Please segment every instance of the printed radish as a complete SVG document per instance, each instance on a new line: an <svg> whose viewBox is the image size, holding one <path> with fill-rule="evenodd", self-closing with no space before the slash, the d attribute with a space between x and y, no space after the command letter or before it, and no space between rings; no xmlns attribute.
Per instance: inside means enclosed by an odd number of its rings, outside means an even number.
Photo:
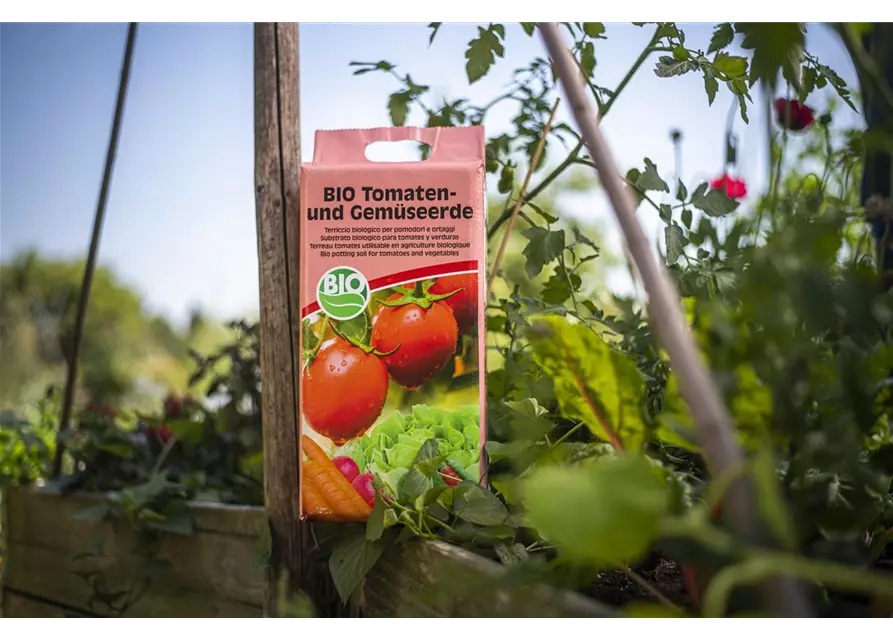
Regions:
<svg viewBox="0 0 893 640"><path fill-rule="evenodd" d="M375 495L375 491L373 483L374 474L367 472L356 477L352 482L352 486L357 492L370 506L374 506Z"/></svg>
<svg viewBox="0 0 893 640"><path fill-rule="evenodd" d="M336 467L349 482L353 482L360 474L359 468L355 461L351 458L346 456L337 456L333 458L333 462Z"/></svg>

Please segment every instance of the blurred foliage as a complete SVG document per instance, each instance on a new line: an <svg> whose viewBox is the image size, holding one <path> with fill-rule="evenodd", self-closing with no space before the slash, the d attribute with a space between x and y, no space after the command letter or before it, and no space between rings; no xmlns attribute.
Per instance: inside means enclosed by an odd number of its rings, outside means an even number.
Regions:
<svg viewBox="0 0 893 640"><path fill-rule="evenodd" d="M163 317L150 313L137 293L119 280L110 268L102 267L95 270L79 363L79 403L123 404L136 408L149 408L170 389L181 391L186 390L190 368L190 347L206 352L215 349L231 336L232 331L196 312L185 330L176 329ZM0 267L0 375L0 407L21 409L38 401L48 386L63 387L72 344L77 302L84 266L82 261L45 259L32 251L21 254Z"/></svg>

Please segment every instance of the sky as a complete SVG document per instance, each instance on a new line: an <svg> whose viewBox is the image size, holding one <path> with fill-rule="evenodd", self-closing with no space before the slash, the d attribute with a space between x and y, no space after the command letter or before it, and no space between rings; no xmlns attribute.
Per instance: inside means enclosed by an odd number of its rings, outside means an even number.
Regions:
<svg viewBox="0 0 893 640"><path fill-rule="evenodd" d="M100 263L109 266L144 297L148 309L181 324L195 308L225 320L257 313L258 291L253 158L253 36L251 24L141 24L137 36L130 87L100 248ZM3 24L0 28L0 260L6 261L22 250L36 249L42 256L85 257L106 153L126 34L125 24ZM445 24L429 48L429 31L424 24L300 24L300 72L302 160L312 160L314 131L321 129L359 128L390 125L385 102L398 83L378 72L354 77L349 62L388 59L418 83L430 85L434 97L465 97L482 104L504 90L514 69L545 53L540 39L527 37L516 23L508 23L504 55L485 78L469 87L464 68L464 50L476 31L474 24ZM724 133L732 97L723 88L710 108L698 74L669 79L655 77L652 63L643 66L602 124L620 168L640 166L645 155L651 158L668 181L673 176L674 155L668 132L675 127L683 132L682 177L690 186L718 175L723 169ZM597 42L596 82L611 88L619 82L650 37L650 28L608 23L606 40ZM754 103L748 127L738 118L734 127L740 142L740 172L754 193L765 184L766 128L764 108ZM807 48L855 87L855 74L842 45L826 27L809 25ZM602 223L609 243L620 242L606 198L595 192L566 202L570 214ZM706 49L712 24L684 24L688 45ZM512 111L497 108L484 123L489 135L509 129ZM647 231L654 237L661 226L655 213L644 208L638 213ZM621 291L629 284L621 272L608 284ZM562 150L558 146L546 162L558 162ZM411 114L408 124L422 124L419 114ZM846 114L844 121L858 123L857 114ZM826 96L818 96L812 105L820 108ZM558 118L571 119L563 107Z"/></svg>

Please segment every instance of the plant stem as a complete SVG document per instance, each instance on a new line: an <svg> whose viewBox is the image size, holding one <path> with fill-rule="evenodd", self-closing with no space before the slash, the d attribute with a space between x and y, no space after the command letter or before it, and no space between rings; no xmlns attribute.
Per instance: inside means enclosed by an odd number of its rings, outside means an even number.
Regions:
<svg viewBox="0 0 893 640"><path fill-rule="evenodd" d="M555 116L560 103L560 97L555 102L548 119L541 133L526 174L510 217L508 221L508 225L493 264L487 284L487 292L492 291L492 285L499 268L515 222L522 205L526 200L526 191L533 173L536 169Z"/></svg>
<svg viewBox="0 0 893 640"><path fill-rule="evenodd" d="M77 368L81 344L83 337L86 315L95 268L102 228L116 156L132 62L133 52L137 29L137 23L131 22L128 28L124 57L122 65L117 98L104 169L86 264L79 296L72 346L71 351L67 354L68 368L59 428L59 436L70 427L77 380ZM62 439L58 437L53 468L53 475L60 474L65 447Z"/></svg>
<svg viewBox="0 0 893 640"><path fill-rule="evenodd" d="M893 116L893 90L887 82L872 56L866 50L853 30L849 23L835 23L834 28L841 37L857 69L857 73L861 82L863 91L866 92L870 88L889 115Z"/></svg>
<svg viewBox="0 0 893 640"><path fill-rule="evenodd" d="M621 93L650 55L656 51L655 45L659 39L660 28L657 28L648 44L643 50L627 73L617 86L611 96L599 110L598 115L599 122L607 115ZM584 142L581 138L577 145L571 150L566 158L535 187L527 194L525 201L531 201L539 195L573 163L584 146ZM491 226L488 232L488 240L492 239L498 229L511 217L511 213L506 209Z"/></svg>
<svg viewBox="0 0 893 640"><path fill-rule="evenodd" d="M736 440L733 421L715 383L700 358L699 352L683 316L679 296L665 269L657 261L636 215L636 207L630 192L625 186L571 61L567 50L554 23L539 23L539 28L584 140L597 169L598 176L609 197L614 212L648 295L649 321L669 355L670 363L678 376L682 392L694 418L707 465L714 478L741 464L744 458ZM754 534L759 521L753 486L742 480L735 483L728 493L729 513L742 537L749 538ZM793 586L778 600L786 616L808 616L808 605L798 586Z"/></svg>
<svg viewBox="0 0 893 640"><path fill-rule="evenodd" d="M712 578L704 596L702 611L704 617L722 617L726 611L728 599L737 586L756 583L773 576L785 575L843 589L886 596L893 596L893 580L865 570L840 564L766 551L760 555L723 569Z"/></svg>
<svg viewBox="0 0 893 640"><path fill-rule="evenodd" d="M623 566L622 571L631 579L664 606L678 612L683 612L683 609L673 602L645 579L636 572L627 566Z"/></svg>

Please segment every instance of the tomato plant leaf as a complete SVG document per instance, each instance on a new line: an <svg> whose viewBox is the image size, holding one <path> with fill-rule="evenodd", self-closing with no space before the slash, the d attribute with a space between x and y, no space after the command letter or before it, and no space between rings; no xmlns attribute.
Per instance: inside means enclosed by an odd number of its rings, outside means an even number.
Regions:
<svg viewBox="0 0 893 640"><path fill-rule="evenodd" d="M177 439L190 444L197 444L201 441L204 430L204 423L185 420L171 420L164 423Z"/></svg>
<svg viewBox="0 0 893 640"><path fill-rule="evenodd" d="M738 205L737 201L729 197L722 191L718 189L710 189L708 192L706 183L702 183L695 191L692 195L691 202L693 206L703 211L713 217L719 217L727 215L733 212L737 209Z"/></svg>
<svg viewBox="0 0 893 640"><path fill-rule="evenodd" d="M542 297L543 301L549 304L563 304L574 292L578 291L582 283L582 279L578 274L571 272L567 272L564 266L558 265L553 274L545 284L542 293Z"/></svg>
<svg viewBox="0 0 893 640"><path fill-rule="evenodd" d="M488 28L478 27L478 36L470 41L465 56L467 60L466 67L467 77L471 85L487 74L491 67L495 62L495 57L504 57L504 47L502 43L504 36L504 27L500 24L490 24Z"/></svg>
<svg viewBox="0 0 893 640"><path fill-rule="evenodd" d="M746 75L748 64L746 58L736 56L732 56L724 52L716 53L713 64L717 71L721 72L730 78L738 78Z"/></svg>
<svg viewBox="0 0 893 640"><path fill-rule="evenodd" d="M544 266L559 257L565 248L565 230L559 230L553 231L546 229L535 227L523 231L522 235L529 240L522 253L526 258L526 273L530 278L534 278L540 274Z"/></svg>
<svg viewBox="0 0 893 640"><path fill-rule="evenodd" d="M428 28L432 30L429 37L429 47L433 42L439 30L443 23L439 22L432 22L428 24Z"/></svg>
<svg viewBox="0 0 893 640"><path fill-rule="evenodd" d="M585 77L588 78L592 76L596 65L596 60L594 46L592 42L587 41L582 44L580 50L580 66Z"/></svg>
<svg viewBox="0 0 893 640"><path fill-rule="evenodd" d="M635 455L605 457L588 464L574 467L548 467L538 470L523 484L524 500L528 510L528 519L535 529L548 540L558 545L563 553L577 561L598 566L609 566L634 562L646 553L659 532L660 520L668 506L668 494L658 470L642 457Z"/></svg>
<svg viewBox="0 0 893 640"><path fill-rule="evenodd" d="M404 126L408 115L409 105L413 97L410 91L399 91L391 94L388 100L388 107L391 120L394 126Z"/></svg>
<svg viewBox="0 0 893 640"><path fill-rule="evenodd" d="M753 51L750 80L751 87L757 80L764 80L771 86L776 87L779 69L786 79L796 85L796 77L802 56L805 39L804 27L799 23L777 22L779 23L735 23L735 30L743 35L741 48Z"/></svg>
<svg viewBox="0 0 893 640"><path fill-rule="evenodd" d="M604 24L600 22L583 22L583 30L586 35L592 38L604 38L604 34L606 30Z"/></svg>
<svg viewBox="0 0 893 640"><path fill-rule="evenodd" d="M645 158L645 171L638 176L635 182L637 188L643 191L657 191L669 193L670 189L666 182L660 177L655 164L649 158Z"/></svg>
<svg viewBox="0 0 893 640"><path fill-rule="evenodd" d="M668 266L675 264L684 252L684 248L689 243L681 228L675 224L665 226L665 241L667 254L666 261Z"/></svg>
<svg viewBox="0 0 893 640"><path fill-rule="evenodd" d="M640 448L646 437L646 426L642 413L644 383L634 361L628 356L613 349L591 329L581 324L572 324L565 318L554 316L539 316L532 318L528 335L536 362L552 380L563 417L583 422L594 434L618 448L634 451Z"/></svg>
<svg viewBox="0 0 893 640"><path fill-rule="evenodd" d="M726 22L717 25L714 29L707 51L708 54L716 52L728 46L734 39L735 34L731 23Z"/></svg>
<svg viewBox="0 0 893 640"><path fill-rule="evenodd" d="M375 541L381 538L385 527L385 512L387 508L386 504L379 493L380 487L376 487L376 494L373 508L367 520L366 527L366 539L369 541Z"/></svg>
<svg viewBox="0 0 893 640"><path fill-rule="evenodd" d="M708 99L708 104L712 105L715 99L719 86L718 82L712 70L707 67L704 71L704 84Z"/></svg>
<svg viewBox="0 0 893 640"><path fill-rule="evenodd" d="M657 63L654 71L657 76L663 78L679 76L694 70L698 69L697 63L691 60L678 60L672 56L661 56Z"/></svg>
<svg viewBox="0 0 893 640"><path fill-rule="evenodd" d="M528 36L532 36L534 34L536 27L536 22L521 22L520 24L525 32Z"/></svg>

